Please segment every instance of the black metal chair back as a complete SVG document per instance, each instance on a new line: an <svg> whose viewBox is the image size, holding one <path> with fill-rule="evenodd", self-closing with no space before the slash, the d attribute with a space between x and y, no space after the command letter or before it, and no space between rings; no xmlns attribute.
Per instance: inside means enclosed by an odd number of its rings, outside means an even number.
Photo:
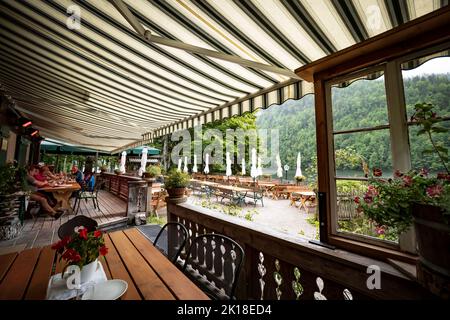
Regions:
<svg viewBox="0 0 450 320"><path fill-rule="evenodd" d="M179 257L181 253L185 247L188 237L188 231L186 227L182 224L177 222L167 222L162 228L157 235L153 243L155 247L156 247L165 254L172 263L176 264Z"/></svg>
<svg viewBox="0 0 450 320"><path fill-rule="evenodd" d="M98 226L98 224L95 220L83 215L78 215L68 221L60 226L58 230L58 235L60 239L62 239L67 236L71 236L75 231L75 228L81 226L85 227L88 231L89 232L96 230Z"/></svg>
<svg viewBox="0 0 450 320"><path fill-rule="evenodd" d="M235 298L234 295L240 271L245 255L243 248L234 240L226 236L218 234L202 234L193 239L186 256L183 271L189 277L213 299L222 300L230 300Z"/></svg>

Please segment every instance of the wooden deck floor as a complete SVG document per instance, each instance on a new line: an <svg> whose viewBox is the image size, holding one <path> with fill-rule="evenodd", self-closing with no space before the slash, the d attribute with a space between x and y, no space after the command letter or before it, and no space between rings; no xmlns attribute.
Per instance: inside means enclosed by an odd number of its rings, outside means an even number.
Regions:
<svg viewBox="0 0 450 320"><path fill-rule="evenodd" d="M64 214L60 219L56 220L47 215L42 215L36 219L25 219L22 233L18 238L6 241L0 241L0 254L49 245L59 240L57 233L59 226L75 216L74 212L73 214ZM100 190L98 196L101 211L94 209L92 200L88 200L88 202L82 201L78 213L87 216L96 220L99 225L112 223L121 220L125 217L126 209L126 205L125 201L106 191Z"/></svg>

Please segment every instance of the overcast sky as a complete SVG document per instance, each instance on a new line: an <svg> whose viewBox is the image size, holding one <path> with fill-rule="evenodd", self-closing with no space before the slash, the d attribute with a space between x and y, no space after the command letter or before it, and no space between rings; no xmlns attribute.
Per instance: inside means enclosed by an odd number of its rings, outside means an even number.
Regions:
<svg viewBox="0 0 450 320"><path fill-rule="evenodd" d="M412 77L425 74L435 74L450 73L450 57L443 57L439 58L436 58L428 61L417 68L410 70L404 70L402 75L406 78Z"/></svg>

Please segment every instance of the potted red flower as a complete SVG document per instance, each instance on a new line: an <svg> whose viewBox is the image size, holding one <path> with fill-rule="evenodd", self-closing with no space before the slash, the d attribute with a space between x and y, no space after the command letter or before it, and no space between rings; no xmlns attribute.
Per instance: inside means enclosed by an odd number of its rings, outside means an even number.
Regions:
<svg viewBox="0 0 450 320"><path fill-rule="evenodd" d="M77 230L72 236L66 237L52 245L52 249L56 250L59 255L60 255L59 260L63 259L67 262L64 271L68 265L77 265L81 270L81 284L90 281L98 266L98 256L105 256L108 252L108 248L105 246L102 232L98 230L90 232L85 228L81 226Z"/></svg>

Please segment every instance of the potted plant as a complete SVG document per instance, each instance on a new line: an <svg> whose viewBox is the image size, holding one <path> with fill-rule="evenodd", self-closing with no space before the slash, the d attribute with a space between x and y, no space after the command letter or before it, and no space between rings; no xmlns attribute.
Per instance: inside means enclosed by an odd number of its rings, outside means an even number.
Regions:
<svg viewBox="0 0 450 320"><path fill-rule="evenodd" d="M369 185L363 199L355 198L358 205L358 210L363 211L365 215L374 221L382 228L386 226L393 228L400 234L414 224L417 240L419 257L418 270L419 281L434 292L441 295L441 290L446 290L448 298L448 289L439 288L439 284L429 282L449 283L450 279L450 174L447 164L447 149L433 140L433 133L441 133L449 131L438 125L440 120L433 111L433 105L424 103L415 105L415 113L411 119L420 126L419 135L426 134L430 140L432 147L424 153L436 152L446 171L432 177L426 169L415 170L405 173L395 171L393 178L382 178L382 171L374 168L372 176L368 178ZM430 277L424 276L431 273Z"/></svg>
<svg viewBox="0 0 450 320"><path fill-rule="evenodd" d="M150 165L146 168L146 172L144 172L144 178L147 178L154 179L159 176L161 175L162 171L161 172L161 167L156 165Z"/></svg>
<svg viewBox="0 0 450 320"><path fill-rule="evenodd" d="M297 185L302 182L306 179L305 176L301 175L302 176L295 176L295 178Z"/></svg>
<svg viewBox="0 0 450 320"><path fill-rule="evenodd" d="M190 176L186 173L179 171L175 170L171 172L170 172L168 176L166 178L164 184L165 189L166 189L169 195L169 198L181 198L184 196L185 192L190 180Z"/></svg>
<svg viewBox="0 0 450 320"><path fill-rule="evenodd" d="M0 167L0 239L5 240L13 239L20 233L22 220L26 209L26 199L28 195L26 184L26 168L16 166L12 163L8 163Z"/></svg>
<svg viewBox="0 0 450 320"><path fill-rule="evenodd" d="M72 236L66 237L52 245L52 249L56 250L59 255L59 261L64 260L66 263L62 273L63 275L65 269L70 265L77 265L81 271L81 284L88 282L92 279L99 264L98 258L100 255L104 256L108 253L108 249L105 245L102 232L98 230L90 232L84 227L81 226L76 228L76 232L74 232Z"/></svg>
<svg viewBox="0 0 450 320"><path fill-rule="evenodd" d="M109 168L108 167L107 165L102 165L100 168L101 173L103 173L107 172Z"/></svg>
<svg viewBox="0 0 450 320"><path fill-rule="evenodd" d="M116 175L120 175L121 173L120 169L115 169L114 172Z"/></svg>

